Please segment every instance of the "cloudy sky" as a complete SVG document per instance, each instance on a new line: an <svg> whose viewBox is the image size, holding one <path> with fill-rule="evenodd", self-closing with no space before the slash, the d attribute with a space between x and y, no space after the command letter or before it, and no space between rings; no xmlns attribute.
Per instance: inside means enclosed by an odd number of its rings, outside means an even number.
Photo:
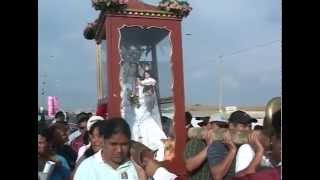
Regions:
<svg viewBox="0 0 320 180"><path fill-rule="evenodd" d="M219 101L219 73L223 78L223 105L265 105L268 100L275 96L281 96L281 0L188 0L193 9L189 16L182 21L183 34L183 49L185 92L186 104L200 104L217 105ZM80 1L76 0L38 0L38 43L39 103L44 103L44 97L40 95L42 87L46 90L46 94L58 96L64 109L69 110L76 110L95 106L97 101L96 82L95 43L84 39L83 30L87 23L93 21L99 13L91 7L91 0ZM157 4L158 0L146 0L144 1ZM219 56L223 62L219 65ZM223 68L220 74L219 67ZM46 84L42 85L44 80Z"/></svg>

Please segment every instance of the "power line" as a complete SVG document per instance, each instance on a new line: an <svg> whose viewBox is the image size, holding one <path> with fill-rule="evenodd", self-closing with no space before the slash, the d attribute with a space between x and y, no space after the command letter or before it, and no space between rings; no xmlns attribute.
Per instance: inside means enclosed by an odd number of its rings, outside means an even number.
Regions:
<svg viewBox="0 0 320 180"><path fill-rule="evenodd" d="M282 40L272 40L274 41L267 42L263 44L260 44L250 48L247 48L236 51L226 55L222 55L218 56L220 58L228 56L232 56L238 54L249 51L253 49L254 49L267 46L273 44L277 42L279 42Z"/></svg>

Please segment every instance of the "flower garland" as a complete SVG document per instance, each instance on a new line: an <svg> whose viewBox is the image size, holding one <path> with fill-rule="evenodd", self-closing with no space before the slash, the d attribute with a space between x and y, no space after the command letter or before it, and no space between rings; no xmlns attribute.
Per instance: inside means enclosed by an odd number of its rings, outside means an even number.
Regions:
<svg viewBox="0 0 320 180"><path fill-rule="evenodd" d="M192 9L189 4L188 2L181 0L162 0L159 4L158 8L159 7L162 10L164 10L175 13L178 16L187 17Z"/></svg>
<svg viewBox="0 0 320 180"><path fill-rule="evenodd" d="M136 105L138 109L140 107L139 98L140 97L132 92L129 92L128 94L128 98L129 102L133 105Z"/></svg>
<svg viewBox="0 0 320 180"><path fill-rule="evenodd" d="M86 39L90 40L94 39L96 34L97 28L97 23L96 21L92 23L88 23L85 29L84 30L83 34Z"/></svg>
<svg viewBox="0 0 320 180"><path fill-rule="evenodd" d="M94 10L111 11L116 11L121 10L126 8L128 3L128 0L91 0L92 2L92 6L96 9Z"/></svg>

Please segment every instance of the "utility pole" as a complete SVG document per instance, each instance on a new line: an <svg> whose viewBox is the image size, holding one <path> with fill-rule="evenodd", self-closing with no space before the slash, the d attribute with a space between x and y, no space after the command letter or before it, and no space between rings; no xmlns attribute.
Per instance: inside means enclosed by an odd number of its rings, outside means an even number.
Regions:
<svg viewBox="0 0 320 180"><path fill-rule="evenodd" d="M219 112L222 113L223 109L222 111L223 97L223 70L222 57L224 56L220 55L219 58L218 62L219 64L219 98L218 96L219 102Z"/></svg>

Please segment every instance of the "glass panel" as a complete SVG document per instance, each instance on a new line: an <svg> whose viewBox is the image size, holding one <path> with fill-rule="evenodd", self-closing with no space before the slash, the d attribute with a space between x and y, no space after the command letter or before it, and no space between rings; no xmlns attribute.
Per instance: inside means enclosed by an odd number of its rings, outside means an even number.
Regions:
<svg viewBox="0 0 320 180"><path fill-rule="evenodd" d="M146 4L155 5L153 6L158 6L160 1L158 0L139 0L145 3Z"/></svg>
<svg viewBox="0 0 320 180"><path fill-rule="evenodd" d="M153 28L143 29L134 25L134 27L124 27L120 29L120 53L121 57L120 68L120 76L121 96L122 100L121 105L121 113L123 118L129 123L132 134L132 139L136 141L141 142L153 150L157 150L157 160L164 160L164 144L162 139L166 139L174 133L170 132L174 111L172 104L172 77L170 60L172 48L170 40L169 31L165 29ZM160 116L167 116L162 118Z"/></svg>
<svg viewBox="0 0 320 180"><path fill-rule="evenodd" d="M108 88L107 84L108 80L107 61L107 47L106 40L102 40L101 45L101 70L102 84L101 82L102 88L102 98L105 99L107 98L108 92Z"/></svg>

